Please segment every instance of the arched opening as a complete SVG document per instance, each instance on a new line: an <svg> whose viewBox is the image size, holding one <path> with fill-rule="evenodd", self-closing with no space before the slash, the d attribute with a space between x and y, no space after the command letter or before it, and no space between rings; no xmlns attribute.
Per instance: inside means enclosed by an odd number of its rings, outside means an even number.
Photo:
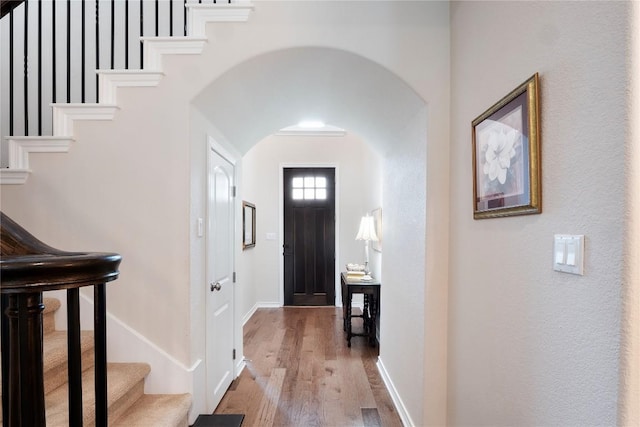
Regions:
<svg viewBox="0 0 640 427"><path fill-rule="evenodd" d="M193 101L194 111L201 117L206 133L242 157L257 143L280 129L310 117L317 118L358 135L380 157L379 180L385 233L381 272L380 359L403 392L404 403L410 412L419 414L424 403L424 339L426 259L426 184L427 106L424 100L398 76L371 60L342 50L317 47L306 47L275 51L255 57L232 68L205 88ZM255 304L255 290L259 286L263 294L265 286L273 287L272 300L276 303L280 281L276 278L266 281L263 275L252 277L252 260L238 260L243 292L236 304L241 316ZM266 214L257 206L258 216ZM282 253L276 246L274 254Z"/></svg>

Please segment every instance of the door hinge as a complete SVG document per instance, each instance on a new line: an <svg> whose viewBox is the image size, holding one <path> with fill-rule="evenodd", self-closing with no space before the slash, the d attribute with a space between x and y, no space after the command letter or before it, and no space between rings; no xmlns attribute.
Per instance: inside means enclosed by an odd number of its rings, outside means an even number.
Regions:
<svg viewBox="0 0 640 427"><path fill-rule="evenodd" d="M236 186L232 186L231 189L231 195L232 197L236 197Z"/></svg>
<svg viewBox="0 0 640 427"><path fill-rule="evenodd" d="M232 283L236 283L236 272L234 271L232 275Z"/></svg>
<svg viewBox="0 0 640 427"><path fill-rule="evenodd" d="M232 359L235 360L236 360L236 349L233 349L232 354Z"/></svg>

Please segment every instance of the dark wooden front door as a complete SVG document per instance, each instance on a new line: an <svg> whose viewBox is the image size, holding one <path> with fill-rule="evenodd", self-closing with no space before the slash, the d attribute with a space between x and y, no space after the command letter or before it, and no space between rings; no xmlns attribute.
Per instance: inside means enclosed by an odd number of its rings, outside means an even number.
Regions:
<svg viewBox="0 0 640 427"><path fill-rule="evenodd" d="M335 305L335 168L284 168L284 189L284 305Z"/></svg>

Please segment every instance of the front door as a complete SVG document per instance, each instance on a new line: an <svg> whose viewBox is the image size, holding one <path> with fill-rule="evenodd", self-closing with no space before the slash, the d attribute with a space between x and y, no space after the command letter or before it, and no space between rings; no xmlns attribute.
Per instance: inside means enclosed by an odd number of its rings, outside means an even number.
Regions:
<svg viewBox="0 0 640 427"><path fill-rule="evenodd" d="M208 183L206 256L207 260L207 281L205 285L206 303L206 363L207 411L212 414L233 380L234 363L233 356L233 319L234 295L233 282L234 198L233 193L234 165L215 150L211 143L208 147Z"/></svg>
<svg viewBox="0 0 640 427"><path fill-rule="evenodd" d="M285 168L283 172L284 202L284 305L335 305L335 168Z"/></svg>

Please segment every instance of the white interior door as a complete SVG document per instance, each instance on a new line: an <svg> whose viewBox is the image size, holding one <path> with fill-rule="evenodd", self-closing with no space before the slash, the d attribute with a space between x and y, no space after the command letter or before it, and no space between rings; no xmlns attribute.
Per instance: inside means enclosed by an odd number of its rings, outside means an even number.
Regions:
<svg viewBox="0 0 640 427"><path fill-rule="evenodd" d="M232 189L234 182L234 165L216 151L210 143L208 149L208 184L207 255L206 312L206 361L207 383L207 411L213 413L233 379L233 353L234 291L233 287L234 221L234 200Z"/></svg>

